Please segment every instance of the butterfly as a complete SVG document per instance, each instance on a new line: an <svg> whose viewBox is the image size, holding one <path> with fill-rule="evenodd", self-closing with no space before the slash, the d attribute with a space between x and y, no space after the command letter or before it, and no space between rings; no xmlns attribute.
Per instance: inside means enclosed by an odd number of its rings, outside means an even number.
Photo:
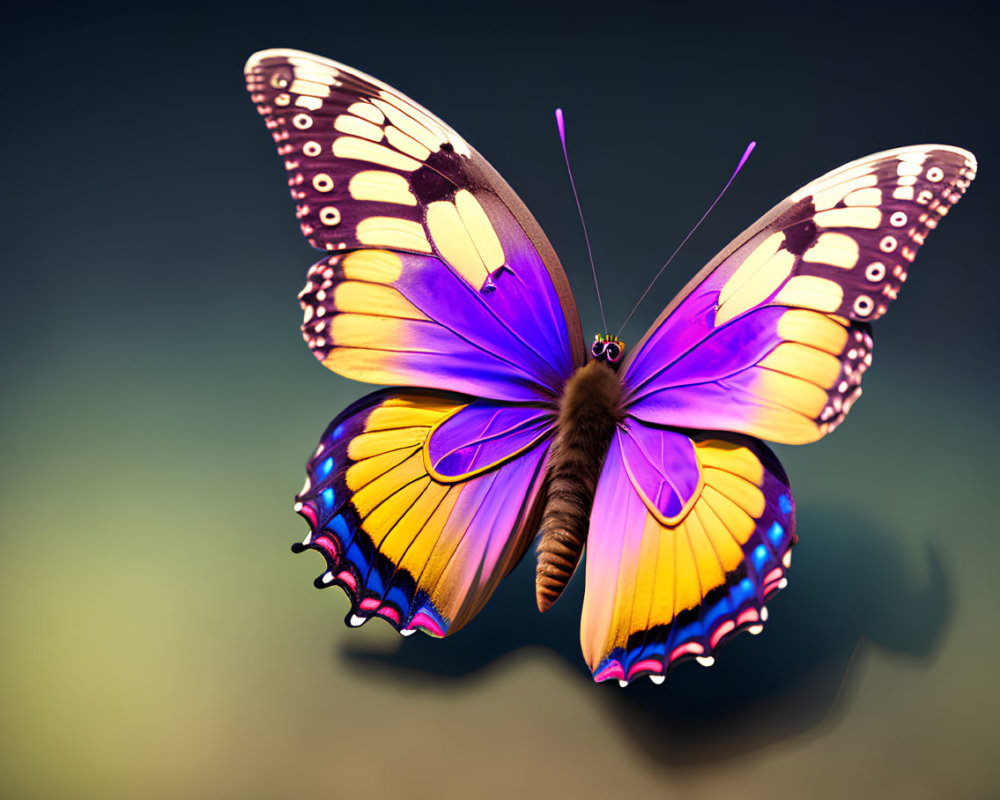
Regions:
<svg viewBox="0 0 1000 800"><path fill-rule="evenodd" d="M871 155L828 173L786 198L733 240L671 302L633 349L606 332L585 343L568 279L541 228L505 181L457 132L406 95L355 69L302 51L275 49L253 54L245 68L247 87L283 158L302 233L324 255L310 268L300 297L305 341L323 365L348 378L388 386L357 401L329 423L312 458L294 507L310 527L298 550L318 551L327 566L316 585L342 587L350 598L349 626L380 616L403 634L449 635L468 623L537 539L536 601L543 612L557 599L586 553L580 646L595 680L663 679L670 667L692 658L710 666L722 642L743 630L758 634L767 618L766 600L786 585L795 535L795 508L787 476L765 441L796 444L816 441L838 426L861 393L860 380L873 359L870 324L895 300L921 244L975 178L976 159L964 149L942 145L910 146Z"/></svg>

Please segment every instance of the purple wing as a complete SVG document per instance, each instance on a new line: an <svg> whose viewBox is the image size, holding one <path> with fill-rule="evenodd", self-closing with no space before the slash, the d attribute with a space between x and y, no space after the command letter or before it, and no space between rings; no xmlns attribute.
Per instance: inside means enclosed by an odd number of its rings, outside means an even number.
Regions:
<svg viewBox="0 0 1000 800"><path fill-rule="evenodd" d="M578 318L563 270L539 226L500 176L449 126L398 91L347 66L296 50L265 50L252 56L246 66L247 86L283 157L303 234L328 256L313 267L302 298L305 340L325 365L348 377L369 382L437 388L514 401L551 398L585 356Z"/></svg>
<svg viewBox="0 0 1000 800"><path fill-rule="evenodd" d="M515 406L505 405L486 400L476 400L444 418L432 428L425 449L427 471L441 482L457 482L492 469L495 465L531 448L536 444L550 437L554 428L555 418L553 409L519 405Z"/></svg>
<svg viewBox="0 0 1000 800"><path fill-rule="evenodd" d="M785 584L784 571L790 564L790 547L795 543L793 503L785 474L773 454L761 443L745 437L723 434L686 435L628 420L617 433L604 464L593 507L586 556L586 589L581 627L581 647L597 682L615 678L625 682L646 674L658 681L678 661L696 656L702 664L710 665L721 641L742 629L758 632L767 614L763 602Z"/></svg>
<svg viewBox="0 0 1000 800"><path fill-rule="evenodd" d="M340 585L353 602L347 623L355 626L377 615L405 633L418 629L438 637L457 631L482 607L500 580L516 564L532 540L537 527L544 463L554 421L552 413L507 406L455 395L417 390L382 390L357 401L330 424L307 468L308 478L295 506L311 528L301 548L314 550L325 556L326 569L316 586Z"/></svg>
<svg viewBox="0 0 1000 800"><path fill-rule="evenodd" d="M760 219L713 260L668 307L628 358L622 369L630 416L652 423L688 428L735 431L782 443L802 443L816 440L837 426L860 394L860 379L871 360L872 342L868 322L881 316L897 295L919 247L975 177L975 159L969 152L942 144L902 148L877 154L847 165L807 185Z"/></svg>

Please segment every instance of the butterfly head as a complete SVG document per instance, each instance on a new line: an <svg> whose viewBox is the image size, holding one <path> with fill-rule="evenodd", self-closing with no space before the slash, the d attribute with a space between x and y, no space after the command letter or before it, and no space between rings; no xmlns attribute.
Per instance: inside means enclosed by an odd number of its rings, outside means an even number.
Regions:
<svg viewBox="0 0 1000 800"><path fill-rule="evenodd" d="M625 352L625 344L615 336L608 334L597 334L591 346L591 353L594 359L600 361L604 362L613 369L617 370L621 362Z"/></svg>

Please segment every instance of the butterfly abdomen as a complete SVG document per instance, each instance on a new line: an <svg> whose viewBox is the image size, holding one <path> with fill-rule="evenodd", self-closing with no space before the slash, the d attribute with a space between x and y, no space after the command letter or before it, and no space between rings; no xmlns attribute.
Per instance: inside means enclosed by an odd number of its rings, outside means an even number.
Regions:
<svg viewBox="0 0 1000 800"><path fill-rule="evenodd" d="M600 471L617 424L622 418L621 406L622 388L618 375L603 362L592 361L577 370L567 384L561 401L557 432L550 455L547 479L547 497L537 549L536 598L539 609L544 612L557 600L576 568L587 536L589 516Z"/></svg>

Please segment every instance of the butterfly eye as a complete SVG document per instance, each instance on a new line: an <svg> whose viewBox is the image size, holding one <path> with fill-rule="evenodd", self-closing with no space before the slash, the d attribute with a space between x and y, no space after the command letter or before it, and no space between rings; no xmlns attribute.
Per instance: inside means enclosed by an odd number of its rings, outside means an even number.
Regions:
<svg viewBox="0 0 1000 800"><path fill-rule="evenodd" d="M591 353L595 359L599 359L605 351L607 344L601 341L594 341L591 348Z"/></svg>
<svg viewBox="0 0 1000 800"><path fill-rule="evenodd" d="M622 355L622 351L621 347L613 342L607 344L605 354L610 363L617 363L620 359Z"/></svg>

